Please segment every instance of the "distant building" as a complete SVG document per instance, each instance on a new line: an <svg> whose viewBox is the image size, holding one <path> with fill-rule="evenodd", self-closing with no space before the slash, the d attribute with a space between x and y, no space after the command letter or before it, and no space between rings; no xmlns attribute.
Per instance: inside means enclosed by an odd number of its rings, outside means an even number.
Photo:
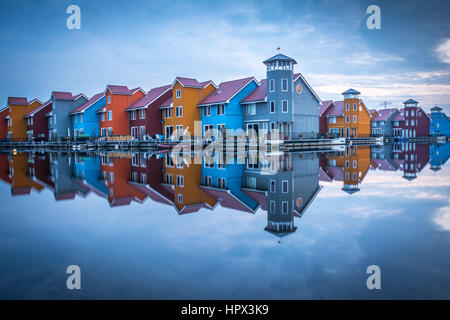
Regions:
<svg viewBox="0 0 450 320"><path fill-rule="evenodd" d="M2 109L0 109L0 140L4 140L7 138L8 134L8 123L9 107L7 106Z"/></svg>
<svg viewBox="0 0 450 320"><path fill-rule="evenodd" d="M436 171L440 170L445 163L446 163L450 156L450 143L445 143L443 144L434 144L430 145L430 169L434 171Z"/></svg>
<svg viewBox="0 0 450 320"><path fill-rule="evenodd" d="M359 98L360 92L353 89L350 89L342 93L344 97L344 131L345 137L368 137L370 134L370 121L371 115L369 111L366 107L363 101Z"/></svg>
<svg viewBox="0 0 450 320"><path fill-rule="evenodd" d="M403 136L409 138L422 137L426 137L430 135L430 125L431 119L422 108L418 106L418 102L414 100L410 99L404 102L404 115Z"/></svg>
<svg viewBox="0 0 450 320"><path fill-rule="evenodd" d="M450 120L448 116L443 111L443 109L437 106L431 108L431 112L430 116L431 120L430 129L430 135L437 136L450 136Z"/></svg>
<svg viewBox="0 0 450 320"><path fill-rule="evenodd" d="M27 114L37 108L43 103L36 99L28 102L27 98L19 97L8 97L8 101L9 113L6 118L8 121L8 131L7 138L14 140L27 140L27 124L24 118Z"/></svg>
<svg viewBox="0 0 450 320"><path fill-rule="evenodd" d="M380 137L381 136L389 137L393 136L392 125L392 119L400 112L395 107L390 109L382 109L378 111L372 112L373 115L371 119L371 135Z"/></svg>
<svg viewBox="0 0 450 320"><path fill-rule="evenodd" d="M96 112L101 108L105 106L106 100L103 92L94 95L90 99L80 106L76 108L71 111L73 132L73 137L78 137L82 136L91 137L100 137L100 132L99 117Z"/></svg>
<svg viewBox="0 0 450 320"><path fill-rule="evenodd" d="M27 134L28 140L40 139L41 140L47 140L49 131L48 125L48 121L45 115L52 110L52 103L50 99L38 107L25 115L24 117L27 127Z"/></svg>

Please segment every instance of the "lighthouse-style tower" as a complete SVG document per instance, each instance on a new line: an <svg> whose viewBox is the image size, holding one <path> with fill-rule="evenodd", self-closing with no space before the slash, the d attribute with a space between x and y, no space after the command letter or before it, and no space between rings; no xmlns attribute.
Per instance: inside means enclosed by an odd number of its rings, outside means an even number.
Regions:
<svg viewBox="0 0 450 320"><path fill-rule="evenodd" d="M350 89L342 93L344 97L344 133L345 137L358 137L358 130L359 108L359 98L360 92L354 89Z"/></svg>
<svg viewBox="0 0 450 320"><path fill-rule="evenodd" d="M293 114L293 77L294 65L298 63L293 59L282 54L278 54L262 62L266 65L267 79L267 101L269 112L269 120L271 129L277 129L281 132L283 136L291 136L293 123L294 119Z"/></svg>

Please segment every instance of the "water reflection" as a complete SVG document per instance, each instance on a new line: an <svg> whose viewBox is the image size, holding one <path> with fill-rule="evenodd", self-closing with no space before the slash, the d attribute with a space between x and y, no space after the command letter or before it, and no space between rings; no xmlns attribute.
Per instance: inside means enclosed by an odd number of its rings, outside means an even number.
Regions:
<svg viewBox="0 0 450 320"><path fill-rule="evenodd" d="M105 199L111 207L126 206L134 202L154 201L171 207L180 215L191 214L202 210L214 211L218 206L239 212L253 214L259 210L265 211L267 215L267 224L264 230L281 238L296 231L294 219L302 217L321 189L320 183L341 183L343 192L350 194L360 191L369 170L403 172L403 178L410 181L417 178L431 159L430 169L439 171L450 156L450 143L434 145L422 144L391 144L371 146L347 146L344 151L334 152L287 153L273 158L262 160L254 154L248 154L244 162L237 160L234 154L217 154L209 160L198 154L161 154L139 153L56 153L38 152L0 155L0 178L11 186L11 196L30 195L32 190L39 192L46 188L52 191L56 201L73 200L91 193ZM195 164L191 157L202 157L201 164Z"/></svg>

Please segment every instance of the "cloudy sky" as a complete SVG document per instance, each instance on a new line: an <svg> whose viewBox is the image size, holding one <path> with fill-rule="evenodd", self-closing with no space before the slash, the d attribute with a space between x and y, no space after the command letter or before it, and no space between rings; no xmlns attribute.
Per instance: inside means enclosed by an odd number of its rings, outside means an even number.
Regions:
<svg viewBox="0 0 450 320"><path fill-rule="evenodd" d="M386 100L396 106L411 96L427 108L437 103L450 111L450 2L434 0L380 1L311 0L267 1L236 0L218 1L112 1L0 0L0 104L6 105L7 96L26 96L30 98L48 99L52 90L79 92L92 95L103 90L107 84L119 84L131 87L140 86L147 90L153 87L171 83L177 75L218 82L254 75L258 80L265 77L263 60L277 53L276 48L297 60L296 71L301 71L322 99L340 99L340 93L350 87L358 89L368 107L377 107ZM70 30L66 28L67 6L77 4L81 10L81 30ZM381 30L369 30L366 26L367 6L377 4L381 10Z"/></svg>

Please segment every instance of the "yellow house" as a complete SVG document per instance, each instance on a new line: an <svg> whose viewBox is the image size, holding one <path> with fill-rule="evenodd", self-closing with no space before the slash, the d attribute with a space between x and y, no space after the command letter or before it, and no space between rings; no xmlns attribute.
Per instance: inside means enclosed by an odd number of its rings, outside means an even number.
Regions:
<svg viewBox="0 0 450 320"><path fill-rule="evenodd" d="M195 121L201 121L201 117L200 108L197 107L198 103L215 90L218 87L211 81L199 82L195 79L177 77L173 83L172 88L173 92L173 96L159 107L162 111L163 129L164 137L169 138L178 139L189 132L191 136L194 136L194 129ZM201 136L201 131L197 134Z"/></svg>
<svg viewBox="0 0 450 320"><path fill-rule="evenodd" d="M27 139L27 125L24 116L38 107L43 104L37 99L35 99L29 102L28 102L27 98L19 97L8 97L9 116L5 118L8 120L8 135L7 137L13 140L23 140Z"/></svg>

